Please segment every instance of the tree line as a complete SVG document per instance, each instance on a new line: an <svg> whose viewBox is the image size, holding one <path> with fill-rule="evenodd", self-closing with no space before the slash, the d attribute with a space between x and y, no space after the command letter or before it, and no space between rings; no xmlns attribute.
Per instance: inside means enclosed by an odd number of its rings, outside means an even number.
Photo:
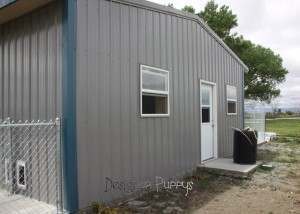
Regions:
<svg viewBox="0 0 300 214"><path fill-rule="evenodd" d="M286 74L289 73L287 69L283 67L283 61L280 55L275 53L269 48L264 47L261 45L255 44L249 40L246 40L243 36L236 33L232 33L232 29L238 26L238 21L237 17L228 6L224 5L220 6L212 0L209 0L203 10L196 14L195 7L187 5L181 10L198 15L216 33L249 68L249 72L245 74L245 98L269 102L280 95L280 90L277 86L281 83L284 82ZM172 7L174 5L168 4Z"/></svg>

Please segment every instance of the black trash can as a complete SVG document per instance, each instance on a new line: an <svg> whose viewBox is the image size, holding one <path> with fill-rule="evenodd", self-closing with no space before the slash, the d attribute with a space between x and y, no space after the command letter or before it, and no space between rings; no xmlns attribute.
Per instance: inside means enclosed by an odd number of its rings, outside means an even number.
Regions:
<svg viewBox="0 0 300 214"><path fill-rule="evenodd" d="M234 142L233 159L235 163L242 164L254 164L256 163L257 153L257 139L254 131L248 129L244 130L236 129L235 127L234 132Z"/></svg>

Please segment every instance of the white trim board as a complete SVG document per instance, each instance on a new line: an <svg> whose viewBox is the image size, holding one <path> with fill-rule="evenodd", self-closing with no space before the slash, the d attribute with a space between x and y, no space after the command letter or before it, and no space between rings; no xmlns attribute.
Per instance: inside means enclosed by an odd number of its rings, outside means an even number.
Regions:
<svg viewBox="0 0 300 214"><path fill-rule="evenodd" d="M218 158L218 115L217 94L217 84L214 82L212 82L200 79L199 81L200 83L200 88L199 92L200 96L200 110L199 108L200 114L200 134L201 132L201 128L202 120L201 109L202 105L201 88L202 84L205 84L213 86L213 111L214 119L213 117L214 131L214 146L213 144L214 149L213 153L213 158L212 158L208 160L202 160L201 153L201 143L202 145L201 138L200 139L200 157L201 163L208 161L213 160Z"/></svg>

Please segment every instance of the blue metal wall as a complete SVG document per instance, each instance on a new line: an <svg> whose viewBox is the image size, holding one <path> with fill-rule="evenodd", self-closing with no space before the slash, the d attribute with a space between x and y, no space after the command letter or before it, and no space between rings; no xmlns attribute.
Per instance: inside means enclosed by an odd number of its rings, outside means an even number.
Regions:
<svg viewBox="0 0 300 214"><path fill-rule="evenodd" d="M65 205L68 211L73 212L77 211L78 207L77 172L77 163L76 122L76 44L76 9L77 7L76 0L64 0L63 11L63 76L62 74L63 82L63 87L62 91L63 95L62 115L63 121L63 132L64 168L65 190L66 197L65 198Z"/></svg>

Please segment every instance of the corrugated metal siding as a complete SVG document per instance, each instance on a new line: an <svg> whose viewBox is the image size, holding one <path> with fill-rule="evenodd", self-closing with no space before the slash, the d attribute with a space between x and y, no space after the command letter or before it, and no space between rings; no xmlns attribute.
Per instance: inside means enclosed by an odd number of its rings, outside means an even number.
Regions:
<svg viewBox="0 0 300 214"><path fill-rule="evenodd" d="M191 20L148 9L101 0L79 0L78 5L77 69L78 169L79 197L80 207L87 205L91 200L108 200L123 195L119 192L105 192L105 177L120 181L153 181L156 175L168 178L181 175L195 168L200 161L200 130L199 79L216 82L218 89L218 132L219 156L232 156L232 132L231 127L241 127L242 92L242 77L244 69L220 44L197 23ZM143 64L162 68L170 71L170 118L140 118L139 97L139 64ZM226 84L235 85L238 89L239 100L237 116L226 116Z"/></svg>
<svg viewBox="0 0 300 214"><path fill-rule="evenodd" d="M55 2L43 8L0 26L0 118L4 118L9 117L14 120L39 120L54 119L61 114L61 75L62 69L61 62L62 52L61 3Z"/></svg>

